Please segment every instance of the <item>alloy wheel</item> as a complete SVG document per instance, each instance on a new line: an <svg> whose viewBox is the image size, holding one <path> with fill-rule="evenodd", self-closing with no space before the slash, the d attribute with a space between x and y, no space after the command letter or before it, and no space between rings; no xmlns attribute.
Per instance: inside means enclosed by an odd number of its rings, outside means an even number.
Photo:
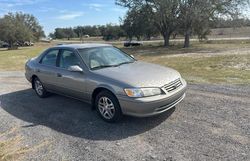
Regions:
<svg viewBox="0 0 250 161"><path fill-rule="evenodd" d="M115 108L113 102L107 97L101 97L98 102L98 108L102 116L106 119L112 119L114 117L115 113Z"/></svg>
<svg viewBox="0 0 250 161"><path fill-rule="evenodd" d="M36 80L35 83L35 89L38 94L38 95L42 96L44 91L42 83L38 80Z"/></svg>

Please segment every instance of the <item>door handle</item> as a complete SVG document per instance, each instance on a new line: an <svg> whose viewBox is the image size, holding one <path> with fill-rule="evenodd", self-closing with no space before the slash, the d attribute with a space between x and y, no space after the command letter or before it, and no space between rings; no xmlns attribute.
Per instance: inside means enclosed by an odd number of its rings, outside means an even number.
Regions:
<svg viewBox="0 0 250 161"><path fill-rule="evenodd" d="M62 74L58 73L57 72L57 77L62 77Z"/></svg>

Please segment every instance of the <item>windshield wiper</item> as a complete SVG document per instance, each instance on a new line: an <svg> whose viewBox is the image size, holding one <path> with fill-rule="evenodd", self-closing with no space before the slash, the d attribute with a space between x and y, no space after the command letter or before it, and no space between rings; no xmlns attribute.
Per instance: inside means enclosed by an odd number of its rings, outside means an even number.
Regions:
<svg viewBox="0 0 250 161"><path fill-rule="evenodd" d="M117 67L121 65L126 64L134 63L135 61L131 62L125 62L115 65L102 65L95 67L92 68L92 70L94 70L104 68L113 67Z"/></svg>
<svg viewBox="0 0 250 161"><path fill-rule="evenodd" d="M90 68L93 70L104 68L112 67L116 67L116 65L101 65L96 67Z"/></svg>
<svg viewBox="0 0 250 161"><path fill-rule="evenodd" d="M115 65L118 66L125 64L128 64L136 62L134 61L130 62L125 62Z"/></svg>

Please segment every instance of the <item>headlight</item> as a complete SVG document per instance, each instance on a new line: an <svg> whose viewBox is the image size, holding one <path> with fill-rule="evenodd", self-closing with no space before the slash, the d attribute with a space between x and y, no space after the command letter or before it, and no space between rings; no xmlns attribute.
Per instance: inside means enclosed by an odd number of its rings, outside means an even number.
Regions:
<svg viewBox="0 0 250 161"><path fill-rule="evenodd" d="M130 97L145 97L158 95L162 94L162 90L159 88L127 88L129 89L124 89L125 93Z"/></svg>

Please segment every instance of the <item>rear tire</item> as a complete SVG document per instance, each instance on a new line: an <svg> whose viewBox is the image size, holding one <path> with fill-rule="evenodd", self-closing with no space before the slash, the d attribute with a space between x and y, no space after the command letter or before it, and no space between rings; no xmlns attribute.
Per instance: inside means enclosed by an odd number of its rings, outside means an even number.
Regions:
<svg viewBox="0 0 250 161"><path fill-rule="evenodd" d="M95 106L98 113L103 120L107 122L118 122L122 117L122 112L119 103L117 99L111 92L107 91L101 91L97 96L95 100Z"/></svg>
<svg viewBox="0 0 250 161"><path fill-rule="evenodd" d="M39 79L40 78L35 77L33 80L33 86L36 93L40 98L44 98L48 97L49 94L44 87L42 83Z"/></svg>

